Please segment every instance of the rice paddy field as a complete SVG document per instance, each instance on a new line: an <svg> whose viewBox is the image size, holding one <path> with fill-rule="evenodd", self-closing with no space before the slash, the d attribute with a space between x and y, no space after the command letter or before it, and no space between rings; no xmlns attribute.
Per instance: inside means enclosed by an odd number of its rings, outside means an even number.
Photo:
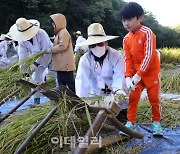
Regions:
<svg viewBox="0 0 180 154"><path fill-rule="evenodd" d="M52 138L57 137L60 139L60 137L74 137L83 136L87 129L91 126L91 122L86 122L81 120L74 114L72 110L69 110L66 104L67 99L65 98L56 103L50 101L44 104L41 104L29 109L17 112L13 114L3 122L0 125L0 153L5 154L13 154L16 150L23 142L32 132L36 127L46 116L55 106L58 106L56 112L51 119L50 119L26 148L24 154L36 154L63 153L67 153L75 149L68 144L61 145L57 142L58 143L52 143ZM162 48L161 51L162 84L162 93L176 93L180 95L180 48ZM162 99L162 118L161 122L164 128L172 128L176 126L180 126L180 100ZM18 70L19 70L17 65L16 65L5 70L0 70L0 100L3 100L4 97L8 95L14 90L20 86L20 85L15 82L15 80L22 77ZM138 147L130 149L127 149L123 141L118 143L101 149L95 152L98 153L107 154L111 153L115 154L122 153L137 153L145 147ZM137 117L137 123L142 124L151 124L151 107L148 100L141 100L139 103ZM24 92L19 94L20 99L31 91L26 87L22 86ZM55 80L53 77L49 77L47 83L49 86L53 87ZM88 111L85 112L90 117ZM31 57L32 61L35 59ZM39 55L36 55L36 59Z"/></svg>

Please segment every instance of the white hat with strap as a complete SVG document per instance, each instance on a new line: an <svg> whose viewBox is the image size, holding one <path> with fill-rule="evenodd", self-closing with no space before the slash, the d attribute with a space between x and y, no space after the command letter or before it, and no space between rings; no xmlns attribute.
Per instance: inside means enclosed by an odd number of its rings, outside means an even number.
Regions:
<svg viewBox="0 0 180 154"><path fill-rule="evenodd" d="M95 23L91 24L88 28L88 38L87 40L80 43L75 46L86 46L99 43L114 39L120 37L118 36L110 36L106 35L102 25L99 23Z"/></svg>
<svg viewBox="0 0 180 154"><path fill-rule="evenodd" d="M21 18L17 19L15 24L12 26L11 27L9 31L9 35L15 40L20 41L26 41L30 39L36 35L39 29L40 25L39 21L32 19L28 20L24 18Z"/></svg>

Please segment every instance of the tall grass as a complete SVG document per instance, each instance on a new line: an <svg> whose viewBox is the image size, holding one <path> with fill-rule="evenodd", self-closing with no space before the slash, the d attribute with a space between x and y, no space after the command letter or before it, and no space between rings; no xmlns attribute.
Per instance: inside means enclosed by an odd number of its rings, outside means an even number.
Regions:
<svg viewBox="0 0 180 154"><path fill-rule="evenodd" d="M160 49L161 53L161 63L162 63L171 64L169 63L174 64L180 64L180 48L162 48Z"/></svg>
<svg viewBox="0 0 180 154"><path fill-rule="evenodd" d="M163 74L161 80L161 84L162 90L163 92L178 93L180 92L180 71L179 73L175 74L177 73L170 73L172 74L164 73Z"/></svg>
<svg viewBox="0 0 180 154"><path fill-rule="evenodd" d="M161 50L160 48L161 54L161 62L162 74L161 83L162 91L165 92L169 92L174 93L180 92L180 69L176 66L179 65L180 65L180 48L162 48Z"/></svg>

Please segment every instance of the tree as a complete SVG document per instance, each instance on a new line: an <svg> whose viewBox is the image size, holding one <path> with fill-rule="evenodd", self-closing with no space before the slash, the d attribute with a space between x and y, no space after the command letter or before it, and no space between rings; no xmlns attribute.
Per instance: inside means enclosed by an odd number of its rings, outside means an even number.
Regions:
<svg viewBox="0 0 180 154"><path fill-rule="evenodd" d="M91 23L98 22L102 24L104 28L107 35L116 35L120 36L119 38L114 40L110 41L110 44L117 48L122 47L122 43L123 37L128 33L123 27L121 20L119 17L120 8L126 3L122 0L77 0L79 1L71 0L19 0L13 1L15 0L11 0L3 1L5 0L0 0L1 3L0 8L1 12L0 13L1 22L0 23L0 33L7 33L10 27L15 23L18 18L23 17L30 19L35 19L39 20L41 24L41 28L45 29L50 36L54 35L53 34L53 29L51 24L50 15L56 13L62 13L66 16L67 20L67 28L71 35L74 31L80 30L87 38L87 28ZM151 28L157 37L157 46L160 47L167 46L180 47L180 26L174 29L160 25L151 12L145 12L145 17L143 21L143 24ZM72 37L74 41L75 41L75 37Z"/></svg>

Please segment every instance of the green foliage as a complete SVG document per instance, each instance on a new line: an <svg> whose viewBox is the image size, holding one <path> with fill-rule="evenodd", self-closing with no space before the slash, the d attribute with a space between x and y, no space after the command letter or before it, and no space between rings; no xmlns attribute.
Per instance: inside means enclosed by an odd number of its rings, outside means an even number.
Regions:
<svg viewBox="0 0 180 154"><path fill-rule="evenodd" d="M170 64L168 63L173 64L180 64L180 48L162 48L161 50L160 48L161 54L161 62L163 63Z"/></svg>
<svg viewBox="0 0 180 154"><path fill-rule="evenodd" d="M161 50L160 48L161 54L161 62L162 74L161 83L162 91L165 92L172 92L170 93L176 92L176 93L180 91L180 74L179 70L180 70L178 66L180 63L180 48L162 48Z"/></svg>
<svg viewBox="0 0 180 154"><path fill-rule="evenodd" d="M173 73L167 72L168 73L164 73L162 74L161 83L162 90L163 92L178 93L180 92L180 73L175 71L175 69Z"/></svg>
<svg viewBox="0 0 180 154"><path fill-rule="evenodd" d="M15 1L11 0L1 2L0 8L1 12L0 15L1 20L0 27L0 33L8 33L9 29L15 22L19 17L24 17L28 19L35 19L39 20L41 24L41 28L45 29L48 32L49 36L53 36L53 31L50 20L49 16L54 13L62 13L66 16L67 20L67 28L70 33L73 34L73 32L78 30L82 31L83 35L87 36L87 28L91 23L96 22L100 22L104 26L105 32L109 35L116 35L120 36L119 38L114 40L110 41L110 45L112 45L116 48L122 47L122 38L126 35L127 31L123 27L122 23L119 17L119 13L120 9L125 3L124 1L120 0L80 0L76 1L72 0L66 0L62 1L56 0L17 0ZM145 11L145 17L142 23L149 27L153 30L157 37L157 47L180 47L180 32L178 26L173 29L166 27L161 26L156 20L152 13ZM75 41L75 37L73 37L73 41Z"/></svg>
<svg viewBox="0 0 180 154"><path fill-rule="evenodd" d="M162 62L161 67L163 70L174 69L176 67L172 64L163 63Z"/></svg>
<svg viewBox="0 0 180 154"><path fill-rule="evenodd" d="M180 111L179 113L180 105L177 103L173 103L169 101L165 100L162 100L161 107L162 105L162 118L161 122L164 128L165 127L169 126L171 127L175 126L179 126L180 124ZM137 121L137 123L151 124L151 118L152 112L150 103L146 100L147 101L141 101L138 106Z"/></svg>
<svg viewBox="0 0 180 154"><path fill-rule="evenodd" d="M86 104L84 102L84 112L86 111L90 124L90 126L86 123L82 121L75 116L74 112L78 110L78 108L76 105L74 109L70 109L66 100L73 99L65 96L57 102L51 102L51 104L46 104L38 105L34 108L30 108L26 110L12 115L1 125L0 130L0 141L1 139L0 148L0 153L14 153L15 151L32 132L38 125L54 107L55 104L57 107L57 111L53 116L45 125L36 136L25 150L25 153L50 153L53 148L56 152L65 151L67 147L63 145L63 149L59 147L59 144L55 144L51 143L51 138L54 137L58 138L63 137L68 137L75 136L80 135L84 135L85 131L90 127L92 127L90 114Z"/></svg>

